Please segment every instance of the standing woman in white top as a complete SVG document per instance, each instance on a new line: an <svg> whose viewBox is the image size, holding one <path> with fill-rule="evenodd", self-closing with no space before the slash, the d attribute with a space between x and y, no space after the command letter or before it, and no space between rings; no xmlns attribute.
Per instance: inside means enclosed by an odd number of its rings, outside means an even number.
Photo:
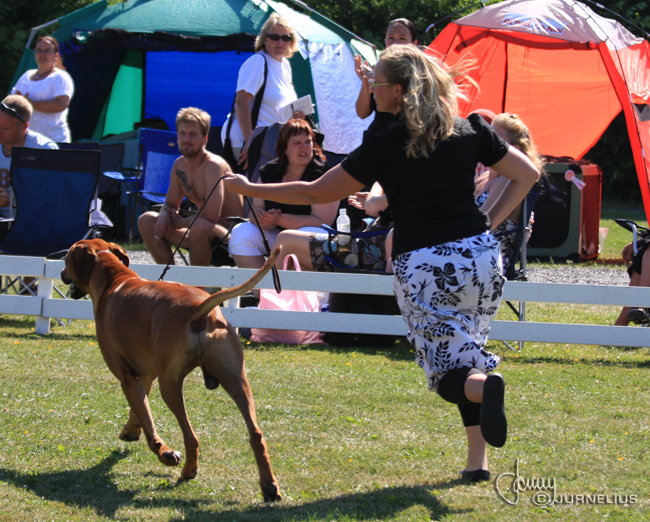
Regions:
<svg viewBox="0 0 650 522"><path fill-rule="evenodd" d="M252 122L252 110L255 96L264 83L264 60L267 61L268 75L256 126L263 127L277 122L286 123L280 116L280 109L297 98L292 81L292 70L288 60L298 49L297 36L293 27L287 20L274 13L264 24L255 42L255 54L245 61L239 71L236 90L234 119L230 131L230 137L233 154L245 168L247 159L247 149L245 145L254 128ZM226 140L227 119L222 128L222 143Z"/></svg>
<svg viewBox="0 0 650 522"><path fill-rule="evenodd" d="M35 49L35 57L38 69L29 70L22 75L12 90L12 93L22 95L30 101L34 110L30 123L30 130L38 132L59 143L71 142L71 136L67 121L68 107L74 92L74 84L72 78L65 70L59 52L58 42L51 35L38 38Z"/></svg>

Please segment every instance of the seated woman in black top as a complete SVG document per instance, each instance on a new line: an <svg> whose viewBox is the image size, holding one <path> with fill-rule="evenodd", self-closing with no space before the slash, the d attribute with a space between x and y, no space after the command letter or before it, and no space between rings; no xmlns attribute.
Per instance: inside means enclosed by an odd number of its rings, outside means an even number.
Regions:
<svg viewBox="0 0 650 522"><path fill-rule="evenodd" d="M310 125L303 119L292 119L281 128L276 147L277 159L269 162L260 171L260 184L282 184L294 181L310 182L316 180L330 168L325 161L325 156L320 148L315 142L315 137ZM336 217L338 202L333 202L310 204L284 204L256 198L253 201L253 209L264 231L271 247L281 231L287 229L296 229L308 231L322 231L321 224L331 225ZM263 264L264 245L260 232L251 215L251 222L237 225L232 231L229 246L230 254L239 268L260 268Z"/></svg>
<svg viewBox="0 0 650 522"><path fill-rule="evenodd" d="M444 65L412 46L392 46L381 54L374 73L373 90L378 109L399 115L389 126L377 134L365 132L363 143L340 164L315 182L254 186L241 176L231 175L225 180L231 191L291 203L319 203L338 200L375 181L380 183L394 212L394 234L392 252L395 274L394 290L408 330L408 337L416 349L416 361L426 373L430 390L435 390L446 400L458 404L468 440L468 456L464 477L472 481L488 480L486 443L503 447L508 434L504 407L504 381L500 374L486 375L499 364L499 358L484 350L490 323L498 308L503 282L498 242L488 233L490 222L501 223L526 195L538 177L538 171L526 156L506 143L477 115L466 120L456 117L458 87ZM474 203L474 175L477 162L493 168L511 181L486 216Z"/></svg>

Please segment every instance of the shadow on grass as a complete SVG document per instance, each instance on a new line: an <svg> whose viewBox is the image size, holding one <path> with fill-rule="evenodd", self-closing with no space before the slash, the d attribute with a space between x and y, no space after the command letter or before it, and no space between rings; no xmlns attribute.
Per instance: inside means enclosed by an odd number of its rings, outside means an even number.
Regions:
<svg viewBox="0 0 650 522"><path fill-rule="evenodd" d="M609 367L632 368L638 369L645 368L650 368L650 360L640 361L630 361L608 360L597 358L581 358L577 361L572 358L535 357L534 357L521 357L516 359L508 358L507 363L515 365L542 364L556 365L583 366L600 366Z"/></svg>
<svg viewBox="0 0 650 522"><path fill-rule="evenodd" d="M93 509L99 515L113 517L117 509L124 505L132 504L135 492L129 491L120 491L115 484L111 476L112 468L120 461L128 457L128 452L114 450L109 456L93 467L83 470L69 470L53 472L33 473L23 473L13 470L0 468L0 480L7 483L13 484L16 488L29 490L36 495L49 501L54 501L85 508Z"/></svg>
<svg viewBox="0 0 650 522"><path fill-rule="evenodd" d="M348 354L353 352L366 355L375 356L377 355L387 357L393 360L406 361L414 361L415 355L409 351L413 349L411 345L404 337L392 345L387 347L346 346L334 346L326 344L296 345L283 345L287 351L315 351L326 352L334 354ZM252 342L246 345L246 340L243 340L243 346L245 351L266 351L269 343L258 343ZM274 350L281 345L273 345Z"/></svg>
<svg viewBox="0 0 650 522"><path fill-rule="evenodd" d="M354 519L359 521L393 519L397 514L414 506L421 506L425 509L430 520L440 520L450 515L469 513L472 509L451 509L438 499L438 490L450 488L463 483L459 480L426 486L401 486L384 488L362 493L354 493L307 502L294 506L286 506L281 503L263 505L243 510L229 510L218 512L203 510L185 510L181 518L170 519L174 522L182 520L228 522L235 520L262 520L266 522Z"/></svg>
<svg viewBox="0 0 650 522"><path fill-rule="evenodd" d="M212 497L197 496L187 500L162 496L160 487L154 498L141 498L142 490L122 490L116 486L112 471L114 466L129 455L129 451L114 450L109 456L96 465L86 469L36 473L24 473L0 467L0 481L13 485L16 489L24 489L45 500L58 502L84 509L91 509L101 517L115 518L117 511L124 507L140 509L173 508L181 512L183 517L171 520L214 521L228 522L249 518L271 522L291 520L337 519L343 517L352 517L357 520L390 519L400 512L415 506L423 506L431 520L439 520L449 515L467 513L471 509L451 509L439 500L439 490L450 489L463 483L460 479L426 486L407 486L389 487L362 493L355 493L311 501L292 506L285 506L282 502L237 509L232 501L220 502ZM171 490L182 488L185 483L179 483L161 489Z"/></svg>

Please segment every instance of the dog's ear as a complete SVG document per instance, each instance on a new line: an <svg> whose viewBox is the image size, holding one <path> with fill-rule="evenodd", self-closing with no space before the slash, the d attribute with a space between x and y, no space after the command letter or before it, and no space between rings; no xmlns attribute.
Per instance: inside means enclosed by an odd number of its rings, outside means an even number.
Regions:
<svg viewBox="0 0 650 522"><path fill-rule="evenodd" d="M85 286L89 286L90 272L96 258L96 254L88 249L78 245L73 245L71 250L73 269L79 283Z"/></svg>
<svg viewBox="0 0 650 522"><path fill-rule="evenodd" d="M122 262L124 266L129 267L130 260L125 250L120 246L114 243L108 243L108 246L111 252Z"/></svg>

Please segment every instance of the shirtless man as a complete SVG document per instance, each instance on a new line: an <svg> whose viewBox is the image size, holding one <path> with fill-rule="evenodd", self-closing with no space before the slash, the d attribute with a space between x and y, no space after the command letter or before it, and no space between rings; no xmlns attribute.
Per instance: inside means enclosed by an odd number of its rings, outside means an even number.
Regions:
<svg viewBox="0 0 650 522"><path fill-rule="evenodd" d="M140 216L138 223L140 234L157 264L166 264L171 257L172 249L178 245L193 217L183 218L177 213L184 196L200 209L216 183L230 169L225 161L221 157L206 150L210 121L210 115L200 109L192 108L180 109L176 119L177 137L179 149L182 155L174 163L170 177L170 183L165 202L159 213L150 211ZM223 238L227 233L229 225L225 218L232 216L243 216L243 198L227 189L224 183L219 183L180 246L190 250L190 264L198 266L207 266L210 262L212 254L211 244L215 238Z"/></svg>

